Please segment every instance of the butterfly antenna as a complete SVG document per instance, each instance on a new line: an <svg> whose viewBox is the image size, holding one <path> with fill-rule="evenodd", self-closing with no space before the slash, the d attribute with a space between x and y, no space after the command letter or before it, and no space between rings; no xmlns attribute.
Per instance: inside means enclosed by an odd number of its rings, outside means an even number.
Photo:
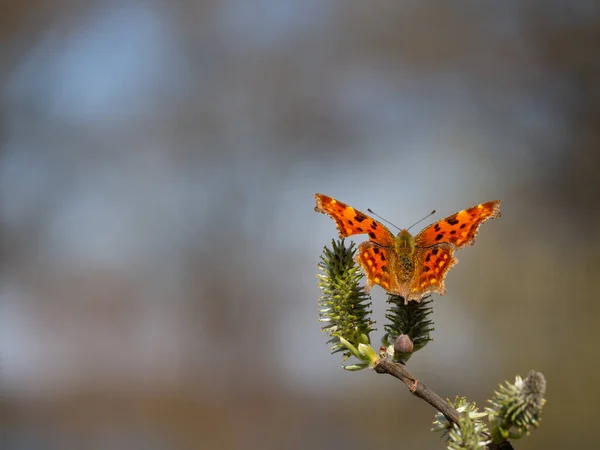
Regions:
<svg viewBox="0 0 600 450"><path fill-rule="evenodd" d="M379 215L369 208L368 207L368 212L375 216L399 230L401 230L400 228L386 219Z"/></svg>
<svg viewBox="0 0 600 450"><path fill-rule="evenodd" d="M420 219L408 228L406 229L408 230L424 220L433 215L436 213L436 210L433 210L432 212Z"/></svg>

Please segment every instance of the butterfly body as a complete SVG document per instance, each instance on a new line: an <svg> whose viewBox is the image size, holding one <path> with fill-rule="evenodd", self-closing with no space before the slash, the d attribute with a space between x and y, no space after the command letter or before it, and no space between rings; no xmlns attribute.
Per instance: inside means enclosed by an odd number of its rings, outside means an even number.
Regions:
<svg viewBox="0 0 600 450"><path fill-rule="evenodd" d="M397 254L404 254L411 255L414 253L415 245L415 240L414 238L407 229L403 229L397 234L396 239L395 246Z"/></svg>
<svg viewBox="0 0 600 450"><path fill-rule="evenodd" d="M395 248L398 259L398 268L397 273L403 276L401 281L405 281L409 280L414 272L415 265L414 263L415 241L414 237L406 229L402 229L396 237Z"/></svg>
<svg viewBox="0 0 600 450"><path fill-rule="evenodd" d="M327 214L335 220L341 238L357 234L369 234L369 240L359 245L356 259L367 275L366 290L370 289L373 284L380 284L387 292L403 297L406 302L413 300L420 301L425 294L436 292L443 296L445 292L444 278L448 271L458 260L454 255L455 250L474 242L479 226L486 220L500 216L499 201L490 201L461 211L423 229L420 233L413 237L408 230L403 229L395 236L382 224L350 206L322 194L315 194L316 202L315 211Z"/></svg>

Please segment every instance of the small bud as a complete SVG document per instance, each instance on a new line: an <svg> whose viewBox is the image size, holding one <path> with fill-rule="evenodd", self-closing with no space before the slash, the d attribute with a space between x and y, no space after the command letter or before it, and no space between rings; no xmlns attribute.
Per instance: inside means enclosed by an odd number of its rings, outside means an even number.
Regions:
<svg viewBox="0 0 600 450"><path fill-rule="evenodd" d="M403 298L395 295L389 294L388 299L390 306L386 313L386 318L389 322L383 325L386 333L384 336L384 343L388 345L394 345L397 337L405 334L409 335L413 345L408 353L404 353L407 357L412 355L425 346L431 340L431 333L434 329L431 319L432 307L432 300L427 296L423 298L421 302L411 301L405 304ZM401 355L397 350L395 355Z"/></svg>
<svg viewBox="0 0 600 450"><path fill-rule="evenodd" d="M379 359L379 357L373 348L369 345L360 343L358 346L358 351L360 359L367 362L372 366L376 364Z"/></svg>
<svg viewBox="0 0 600 450"><path fill-rule="evenodd" d="M394 360L398 362L406 363L413 353L414 349L414 343L410 336L406 334L400 334L396 339L393 346L394 352Z"/></svg>
<svg viewBox="0 0 600 450"><path fill-rule="evenodd" d="M394 344L394 350L396 354L408 354L412 353L414 346L413 342L409 336L405 334L401 334L403 335L398 336Z"/></svg>

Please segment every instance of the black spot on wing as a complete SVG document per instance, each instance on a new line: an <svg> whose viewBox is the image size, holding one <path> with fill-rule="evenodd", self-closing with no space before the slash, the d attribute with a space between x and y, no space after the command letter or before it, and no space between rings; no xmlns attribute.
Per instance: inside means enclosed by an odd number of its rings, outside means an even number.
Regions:
<svg viewBox="0 0 600 450"><path fill-rule="evenodd" d="M376 238L376 234L373 232L369 232L369 235L371 239L375 239Z"/></svg>
<svg viewBox="0 0 600 450"><path fill-rule="evenodd" d="M448 217L446 220L447 223L453 226L459 223L459 220L456 219L456 215L455 215Z"/></svg>
<svg viewBox="0 0 600 450"><path fill-rule="evenodd" d="M363 214L358 213L353 219L360 223L367 219L367 218L368 217Z"/></svg>
<svg viewBox="0 0 600 450"><path fill-rule="evenodd" d="M435 238L436 241L438 241L442 239L444 235L445 234L439 233L441 234L438 234Z"/></svg>

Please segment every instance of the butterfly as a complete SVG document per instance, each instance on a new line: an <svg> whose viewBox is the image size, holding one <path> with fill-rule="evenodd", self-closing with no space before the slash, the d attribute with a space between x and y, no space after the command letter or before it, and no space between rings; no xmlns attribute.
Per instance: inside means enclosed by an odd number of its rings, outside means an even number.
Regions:
<svg viewBox="0 0 600 450"><path fill-rule="evenodd" d="M403 297L406 303L411 300L420 301L424 295L431 293L445 294L444 279L449 269L459 261L453 253L462 247L473 244L480 225L488 219L500 217L500 201L491 201L477 205L456 213L428 226L413 237L407 229L403 229L395 236L383 224L346 204L324 194L315 194L316 203L315 211L329 215L335 221L340 237L346 237L359 234L368 234L370 240L360 243L355 259L362 267L367 277L366 290L377 284L391 294Z"/></svg>

